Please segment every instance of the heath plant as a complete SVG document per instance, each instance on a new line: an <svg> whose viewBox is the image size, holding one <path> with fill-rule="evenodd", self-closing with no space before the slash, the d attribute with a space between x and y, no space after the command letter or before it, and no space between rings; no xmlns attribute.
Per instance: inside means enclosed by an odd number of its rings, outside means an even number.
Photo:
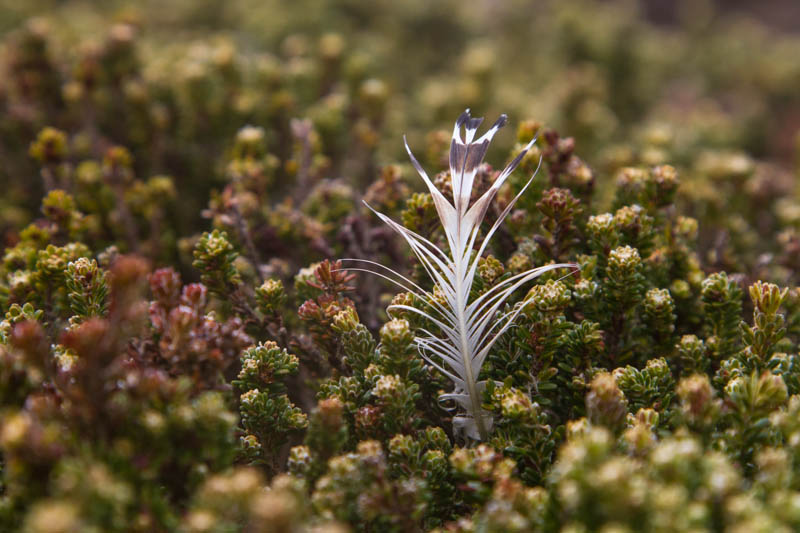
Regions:
<svg viewBox="0 0 800 533"><path fill-rule="evenodd" d="M653 14L621 1L376 3L168 2L152 11L122 0L89 6L84 2L0 2L0 186L0 530L30 532L513 532L800 531L800 199L797 187L798 37L707 2L678 2ZM501 117L482 133L469 108Z"/></svg>

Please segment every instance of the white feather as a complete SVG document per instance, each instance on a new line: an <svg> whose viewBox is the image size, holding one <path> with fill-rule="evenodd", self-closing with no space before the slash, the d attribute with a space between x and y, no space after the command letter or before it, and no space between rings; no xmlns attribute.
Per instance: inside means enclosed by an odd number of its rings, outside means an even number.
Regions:
<svg viewBox="0 0 800 533"><path fill-rule="evenodd" d="M482 196L469 206L475 176L494 135L505 124L506 118L503 114L488 131L475 141L475 134L482 119L471 118L468 109L455 123L450 153L450 165L454 202L450 203L435 186L414 156L404 138L405 146L413 165L423 180L431 194L450 249L446 253L432 242L369 207L377 216L405 239L444 299L441 303L432 294L390 268L371 261L361 261L381 268L399 277L403 283L396 281L381 273L376 274L393 282L429 305L430 312L407 305L394 305L389 308L414 313L423 317L439 328L442 337L422 328L415 339L420 355L432 366L454 382L454 392L441 395L440 401L453 401L461 413L453 419L456 430L475 440L486 440L492 426L491 415L481 408L483 391L487 382L479 382L478 377L485 358L498 338L512 325L522 306L518 306L497 316L509 298L517 289L545 272L559 268L578 268L573 264L554 264L532 269L505 279L471 302L468 301L479 261L493 235L535 176L536 171L515 198L508 204L477 247L477 253L473 254L481 225L490 204L503 184L535 142L531 141L505 168ZM462 141L462 126L466 131Z"/></svg>

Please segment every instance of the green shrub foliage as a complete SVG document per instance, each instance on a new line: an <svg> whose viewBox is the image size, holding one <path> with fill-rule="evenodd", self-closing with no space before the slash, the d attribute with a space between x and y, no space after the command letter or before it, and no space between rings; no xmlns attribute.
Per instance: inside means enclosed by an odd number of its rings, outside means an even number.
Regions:
<svg viewBox="0 0 800 533"><path fill-rule="evenodd" d="M796 143L800 40L743 17L716 12L712 2L677 2L669 20L654 24L630 2L545 1L471 2L249 2L42 2L0 2L0 232L0 530L32 532L514 532L785 532L800 530L800 208ZM487 212L482 237L538 168L538 173L478 261L470 302L516 274L552 263L575 263L575 272L552 270L516 291L501 312L520 311L480 367L481 406L493 423L480 443L453 430L459 407L446 401L453 381L419 357L414 338L438 330L435 321L412 310L431 310L445 298L423 267L361 200L432 242L447 247L432 196L421 189L402 148L404 132L444 197L453 198L448 156L452 120L467 107L491 117L505 111L518 131L500 133L475 175L472 201L491 188L502 166L538 136ZM354 267L385 273L380 264L404 273L415 295Z"/></svg>

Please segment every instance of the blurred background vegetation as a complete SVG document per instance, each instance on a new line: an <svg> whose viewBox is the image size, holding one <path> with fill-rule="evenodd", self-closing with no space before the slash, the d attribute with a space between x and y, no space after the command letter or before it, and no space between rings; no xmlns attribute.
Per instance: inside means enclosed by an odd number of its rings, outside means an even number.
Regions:
<svg viewBox="0 0 800 533"><path fill-rule="evenodd" d="M23 220L39 207L35 181L19 179L36 171L27 147L44 124L78 134L76 159L101 154L109 144L130 148L139 175L172 175L181 194L178 225L185 234L196 228L210 188L224 182L219 162L241 126L282 124L275 116L311 117L323 137L322 152L334 160L329 175L369 183L362 173L371 171L360 153L344 150L349 129L340 122L371 115L370 126L355 129L370 146L371 159L382 164L402 159L401 133L407 133L414 144L470 106L476 114L534 118L575 138L584 159L599 170L611 171L624 164L669 162L689 169L721 163L716 153L742 152L792 170L796 151L795 133L800 123L799 63L800 37L789 31L800 16L791 2L683 2L501 1L337 1L186 0L132 2L3 1L0 8L5 74L0 94L3 113L0 137L6 223ZM504 154L514 140L506 131L492 149ZM268 131L269 151L280 154L279 133Z"/></svg>

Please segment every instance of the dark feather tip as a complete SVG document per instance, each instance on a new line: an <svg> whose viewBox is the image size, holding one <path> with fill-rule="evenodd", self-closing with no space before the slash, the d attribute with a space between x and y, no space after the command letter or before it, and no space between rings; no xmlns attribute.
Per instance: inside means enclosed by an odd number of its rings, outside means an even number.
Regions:
<svg viewBox="0 0 800 533"><path fill-rule="evenodd" d="M458 118L456 122L457 127L459 128L465 124L469 119L470 121L470 110L466 109Z"/></svg>
<svg viewBox="0 0 800 533"><path fill-rule="evenodd" d="M508 118L506 114L501 114L500 116L493 125L492 127L498 129L503 127L506 125Z"/></svg>
<svg viewBox="0 0 800 533"><path fill-rule="evenodd" d="M483 121L483 117L478 117L470 119L467 123L467 129L470 130L477 130L477 129Z"/></svg>

